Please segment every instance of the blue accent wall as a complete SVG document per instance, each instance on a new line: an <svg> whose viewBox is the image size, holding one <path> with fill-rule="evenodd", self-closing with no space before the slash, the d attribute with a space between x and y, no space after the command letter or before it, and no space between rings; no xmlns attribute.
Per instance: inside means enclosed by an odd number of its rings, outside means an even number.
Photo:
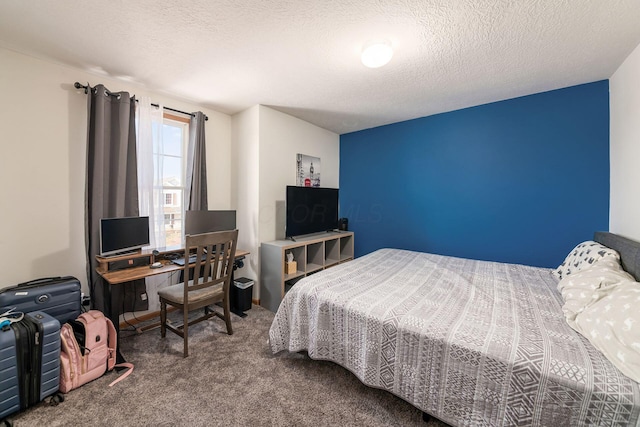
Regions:
<svg viewBox="0 0 640 427"><path fill-rule="evenodd" d="M595 230L609 230L609 83L605 80L426 117L342 135L340 139L340 216L349 218L349 229L355 232L356 257L384 247L401 248L469 258L551 267L556 267L576 244L592 238Z"/></svg>

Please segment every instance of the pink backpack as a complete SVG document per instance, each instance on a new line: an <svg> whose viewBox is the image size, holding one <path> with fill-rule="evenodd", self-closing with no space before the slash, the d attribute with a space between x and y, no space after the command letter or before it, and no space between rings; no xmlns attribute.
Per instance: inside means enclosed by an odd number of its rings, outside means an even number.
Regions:
<svg viewBox="0 0 640 427"><path fill-rule="evenodd" d="M84 384L100 377L107 371L111 371L115 367L126 367L130 369L109 385L112 386L128 376L133 371L133 365L129 363L115 364L117 336L113 323L98 310L91 310L80 315L77 320L63 324L61 328L61 355L60 378L60 392L66 393Z"/></svg>

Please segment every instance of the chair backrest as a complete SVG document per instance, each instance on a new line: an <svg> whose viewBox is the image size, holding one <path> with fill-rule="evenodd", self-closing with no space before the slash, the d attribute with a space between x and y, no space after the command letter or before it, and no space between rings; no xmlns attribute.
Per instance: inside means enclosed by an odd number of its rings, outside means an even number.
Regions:
<svg viewBox="0 0 640 427"><path fill-rule="evenodd" d="M184 290L184 297L187 302L188 293L199 289L216 285L222 282L224 294L228 294L235 256L238 233L238 229L230 231L215 232L186 236L185 255L186 261L192 253L196 255L195 263L191 264L185 261L184 272L185 283ZM193 280L188 280L190 267L193 271Z"/></svg>

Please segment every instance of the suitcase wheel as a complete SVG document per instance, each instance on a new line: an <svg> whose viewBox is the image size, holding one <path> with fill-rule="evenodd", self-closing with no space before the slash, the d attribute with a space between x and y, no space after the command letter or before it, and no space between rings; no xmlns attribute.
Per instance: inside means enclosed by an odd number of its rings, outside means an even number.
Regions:
<svg viewBox="0 0 640 427"><path fill-rule="evenodd" d="M50 400L49 401L49 405L52 406L56 406L60 403L64 401L64 396L60 393L54 393L56 394L52 395Z"/></svg>

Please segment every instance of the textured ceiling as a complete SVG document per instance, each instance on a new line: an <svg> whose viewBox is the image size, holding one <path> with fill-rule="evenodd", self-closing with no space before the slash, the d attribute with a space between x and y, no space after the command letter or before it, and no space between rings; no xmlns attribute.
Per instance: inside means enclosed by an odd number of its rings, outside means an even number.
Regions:
<svg viewBox="0 0 640 427"><path fill-rule="evenodd" d="M194 0L187 2L171 0L55 0L39 1L3 0L0 4L0 46L95 73L131 81L152 90L176 96L228 114L236 113L256 104L268 105L339 134L538 92L609 78L640 41L640 0L372 0L366 1L344 0ZM389 65L375 70L363 67L358 55L368 39L390 39L396 51Z"/></svg>

